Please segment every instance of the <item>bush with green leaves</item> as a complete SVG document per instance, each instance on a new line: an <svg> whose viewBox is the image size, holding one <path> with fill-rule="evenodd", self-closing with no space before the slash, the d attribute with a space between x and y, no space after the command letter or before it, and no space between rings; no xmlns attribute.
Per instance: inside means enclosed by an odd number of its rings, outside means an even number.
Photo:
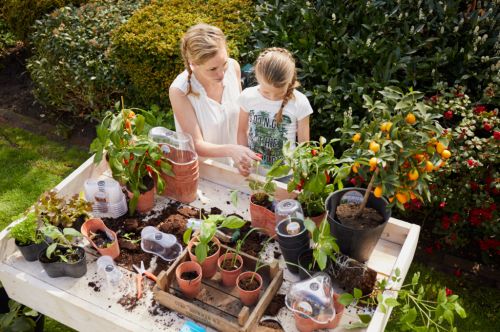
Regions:
<svg viewBox="0 0 500 332"><path fill-rule="evenodd" d="M435 84L442 81L452 84L458 83L469 87L471 96L477 96L498 74L499 65L498 44L500 13L496 1L437 1L433 0L341 1L330 0L320 1L293 0L281 1L257 0L257 19L252 22L252 34L250 38L249 50L246 54L248 61L253 61L263 48L273 46L285 47L295 54L299 71L298 78L317 113L312 116L313 134L329 138L333 136L332 128L341 126L344 111L352 107L354 116L364 116L362 95L373 96L385 86L397 86L405 90L412 87L425 93L434 90Z"/></svg>
<svg viewBox="0 0 500 332"><path fill-rule="evenodd" d="M89 0L2 0L2 5L0 5L0 13L3 17L16 37L23 40L27 38L31 28L37 19L41 18L44 14L49 13L53 10L63 7L70 4L78 5L88 1Z"/></svg>
<svg viewBox="0 0 500 332"><path fill-rule="evenodd" d="M0 17L0 59L6 55L7 53L8 55L8 49L16 45L16 39L14 35L10 30L5 21Z"/></svg>
<svg viewBox="0 0 500 332"><path fill-rule="evenodd" d="M74 6L68 6L55 11L48 15L42 20L37 21L31 38L34 55L29 60L27 66L35 86L34 92L40 102L61 111L69 112L73 115L78 116L103 118L100 111L109 109L119 97L127 91L127 82L117 68L116 60L109 56L109 50L112 31L127 21L134 11L150 1L148 0L96 0L78 8Z"/></svg>
<svg viewBox="0 0 500 332"><path fill-rule="evenodd" d="M160 0L153 3L136 12L127 23L119 28L113 38L113 47L112 58L120 65L120 69L132 80L136 98L144 104L156 103L160 105L168 104L168 90L171 83L176 76L184 70L184 66L180 53L180 39L190 26L199 23L205 23L212 24L222 29L227 38L231 56L237 58L240 50L245 43L250 32L249 24L254 8L252 0L228 0L224 1L212 0Z"/></svg>

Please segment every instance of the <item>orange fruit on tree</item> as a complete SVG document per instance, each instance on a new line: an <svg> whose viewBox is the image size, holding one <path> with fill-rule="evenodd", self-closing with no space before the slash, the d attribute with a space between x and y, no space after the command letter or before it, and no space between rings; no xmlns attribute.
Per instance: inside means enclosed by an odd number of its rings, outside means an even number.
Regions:
<svg viewBox="0 0 500 332"><path fill-rule="evenodd" d="M440 155L445 149L446 151L446 147L440 142L438 142L436 146L436 150Z"/></svg>
<svg viewBox="0 0 500 332"><path fill-rule="evenodd" d="M378 198L380 198L382 195L383 191L382 186L377 186L374 190L374 196Z"/></svg>
<svg viewBox="0 0 500 332"><path fill-rule="evenodd" d="M447 159L451 157L451 152L448 150L446 149L442 151L441 156L442 158Z"/></svg>
<svg viewBox="0 0 500 332"><path fill-rule="evenodd" d="M380 149L380 145L374 141L371 141L369 145L369 148L372 152L377 153Z"/></svg>
<svg viewBox="0 0 500 332"><path fill-rule="evenodd" d="M432 162L428 161L426 161L425 170L428 172L432 172L434 169L434 164L433 166Z"/></svg>
<svg viewBox="0 0 500 332"><path fill-rule="evenodd" d="M426 157L422 154L415 154L414 156L417 161L422 162L425 158Z"/></svg>
<svg viewBox="0 0 500 332"><path fill-rule="evenodd" d="M358 173L358 172L360 165L358 162L355 162L352 166L352 170L354 173Z"/></svg>
<svg viewBox="0 0 500 332"><path fill-rule="evenodd" d="M410 191L410 198L413 200L417 198L413 191Z"/></svg>
<svg viewBox="0 0 500 332"><path fill-rule="evenodd" d="M390 197L388 199L391 204L394 200L394 196Z"/></svg>
<svg viewBox="0 0 500 332"><path fill-rule="evenodd" d="M396 193L396 199L402 204L404 204L408 202L408 194L400 192Z"/></svg>
<svg viewBox="0 0 500 332"><path fill-rule="evenodd" d="M352 140L355 142L359 142L361 139L361 135L359 133L355 133L357 134L353 135Z"/></svg>
<svg viewBox="0 0 500 332"><path fill-rule="evenodd" d="M372 157L369 161L369 164L371 168L375 169L377 167L378 159L376 157Z"/></svg>
<svg viewBox="0 0 500 332"><path fill-rule="evenodd" d="M412 169L408 174L408 178L412 181L418 180L419 176L418 170L414 169Z"/></svg>
<svg viewBox="0 0 500 332"><path fill-rule="evenodd" d="M405 116L405 120L408 124L412 125L416 123L416 118L414 114L412 113L408 113L406 117Z"/></svg>
<svg viewBox="0 0 500 332"><path fill-rule="evenodd" d="M389 132L392 126L392 122L383 122L380 127L381 131L385 132Z"/></svg>

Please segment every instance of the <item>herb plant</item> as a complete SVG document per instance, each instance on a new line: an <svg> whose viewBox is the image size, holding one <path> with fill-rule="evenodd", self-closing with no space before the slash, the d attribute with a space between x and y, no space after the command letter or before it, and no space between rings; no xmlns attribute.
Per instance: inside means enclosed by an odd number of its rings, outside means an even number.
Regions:
<svg viewBox="0 0 500 332"><path fill-rule="evenodd" d="M21 245L37 244L42 242L44 239L41 232L39 230L39 225L37 217L35 213L31 211L24 216L24 220L18 223L10 229L9 236L17 241ZM15 220L21 216L16 216L18 217L12 218Z"/></svg>

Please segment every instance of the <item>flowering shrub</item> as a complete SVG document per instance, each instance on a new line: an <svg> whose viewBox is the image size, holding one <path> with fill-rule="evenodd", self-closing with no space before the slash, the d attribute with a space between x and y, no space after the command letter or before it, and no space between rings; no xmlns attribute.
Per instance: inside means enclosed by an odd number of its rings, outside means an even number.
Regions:
<svg viewBox="0 0 500 332"><path fill-rule="evenodd" d="M500 231L498 205L500 190L500 120L498 116L498 107L493 104L474 104L460 87L442 92L429 98L427 104L432 107L434 114L442 114L441 122L444 129L443 133L450 141L449 149L452 155L447 164L441 168L434 184L430 187L433 199L428 211L421 211L431 216L434 223L433 231L440 237L434 244L435 249L441 249L444 245L455 249L472 247L478 250L468 250L469 252L480 251L483 260L490 261L494 257L500 256ZM421 209L420 205L411 204L407 206L415 212ZM490 97L494 97L496 92L489 90ZM493 98L489 98L484 101L489 102ZM428 253L433 249L427 248Z"/></svg>

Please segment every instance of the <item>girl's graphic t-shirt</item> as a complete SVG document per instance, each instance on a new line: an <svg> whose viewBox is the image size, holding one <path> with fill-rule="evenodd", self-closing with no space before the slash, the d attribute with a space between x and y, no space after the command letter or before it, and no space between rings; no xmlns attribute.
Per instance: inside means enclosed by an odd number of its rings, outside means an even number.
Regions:
<svg viewBox="0 0 500 332"><path fill-rule="evenodd" d="M284 108L283 113L282 122L278 125L275 119L275 115L279 111L282 101L273 101L266 98L259 93L259 86L244 89L238 100L239 104L244 111L249 113L249 122L248 145L250 149L257 153L262 153L262 164L268 167L272 165L276 160L283 158L283 153L282 149L285 142L290 140L292 149L296 146L297 136L298 122L313 113L312 108L306 96L297 90L293 90L294 98L290 99Z"/></svg>

